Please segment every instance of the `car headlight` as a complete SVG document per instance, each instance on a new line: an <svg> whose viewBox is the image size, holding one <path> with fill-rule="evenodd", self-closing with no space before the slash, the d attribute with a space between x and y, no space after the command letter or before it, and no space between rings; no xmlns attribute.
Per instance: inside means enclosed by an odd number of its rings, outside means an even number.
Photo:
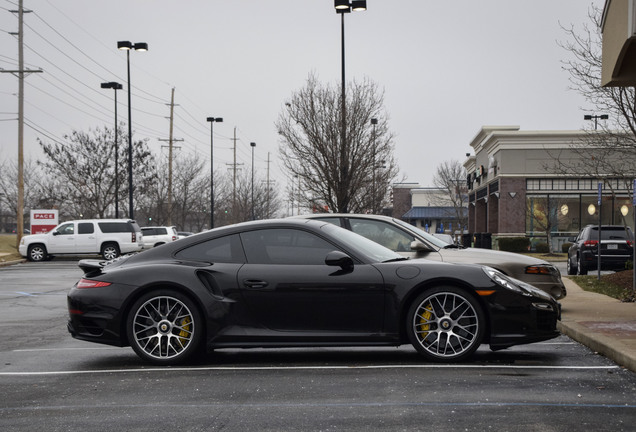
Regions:
<svg viewBox="0 0 636 432"><path fill-rule="evenodd" d="M519 281L511 279L502 273L492 268L488 267L483 267L484 272L488 275L488 277L498 285L502 287L523 295L530 296L533 295L526 290L518 283Z"/></svg>
<svg viewBox="0 0 636 432"><path fill-rule="evenodd" d="M528 297L536 297L545 300L550 300L551 296L545 292L531 285L517 279L511 278L492 268L488 267L483 267L484 272L498 285L502 287Z"/></svg>

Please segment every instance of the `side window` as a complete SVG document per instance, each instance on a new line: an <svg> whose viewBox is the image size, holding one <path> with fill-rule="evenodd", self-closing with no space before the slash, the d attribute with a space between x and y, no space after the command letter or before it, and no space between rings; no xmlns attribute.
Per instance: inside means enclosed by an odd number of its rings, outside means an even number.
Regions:
<svg viewBox="0 0 636 432"><path fill-rule="evenodd" d="M398 252L405 252L411 250L410 246L411 242L415 240L413 236L387 223L379 221L362 219L350 218L351 230L356 233L392 250Z"/></svg>
<svg viewBox="0 0 636 432"><path fill-rule="evenodd" d="M167 229L165 228L156 228L156 234L159 235L167 235Z"/></svg>
<svg viewBox="0 0 636 432"><path fill-rule="evenodd" d="M94 227L93 223L79 223L78 226L78 234L90 234L94 233Z"/></svg>
<svg viewBox="0 0 636 432"><path fill-rule="evenodd" d="M72 223L68 223L61 226L57 229L57 232L61 235L73 235L74 233L74 224Z"/></svg>
<svg viewBox="0 0 636 432"><path fill-rule="evenodd" d="M100 229L103 233L112 233L131 232L135 232L132 224L125 222L99 222L98 225Z"/></svg>
<svg viewBox="0 0 636 432"><path fill-rule="evenodd" d="M231 235L210 240L190 246L176 253L175 258L180 259L194 261L225 263L244 263L246 262L240 240L238 235Z"/></svg>
<svg viewBox="0 0 636 432"><path fill-rule="evenodd" d="M311 265L323 265L328 253L337 249L334 245L311 233L305 231L292 229L268 229L248 232L240 234L248 261L252 264Z"/></svg>

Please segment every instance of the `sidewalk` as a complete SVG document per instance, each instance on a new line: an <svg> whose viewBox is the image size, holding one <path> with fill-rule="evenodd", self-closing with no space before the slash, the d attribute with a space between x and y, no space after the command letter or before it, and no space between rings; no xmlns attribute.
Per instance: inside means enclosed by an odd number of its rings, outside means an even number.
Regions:
<svg viewBox="0 0 636 432"><path fill-rule="evenodd" d="M558 324L560 331L564 334L612 360L618 364L636 372L636 303L624 303L607 296L582 290L579 286L565 276L563 280L567 290L567 296L561 301L562 307L562 321Z"/></svg>

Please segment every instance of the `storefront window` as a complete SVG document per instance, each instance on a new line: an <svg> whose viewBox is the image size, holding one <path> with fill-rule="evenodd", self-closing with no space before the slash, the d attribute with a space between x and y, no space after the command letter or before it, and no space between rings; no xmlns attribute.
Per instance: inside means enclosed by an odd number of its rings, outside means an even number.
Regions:
<svg viewBox="0 0 636 432"><path fill-rule="evenodd" d="M526 231L529 236L537 236L546 235L547 231L559 236L573 236L577 234L580 228L580 222L579 218L580 208L579 195L555 195L528 195L526 207Z"/></svg>
<svg viewBox="0 0 636 432"><path fill-rule="evenodd" d="M619 225L625 225L630 227L634 230L634 209L632 205L632 201L626 197L617 197L614 203L614 224Z"/></svg>

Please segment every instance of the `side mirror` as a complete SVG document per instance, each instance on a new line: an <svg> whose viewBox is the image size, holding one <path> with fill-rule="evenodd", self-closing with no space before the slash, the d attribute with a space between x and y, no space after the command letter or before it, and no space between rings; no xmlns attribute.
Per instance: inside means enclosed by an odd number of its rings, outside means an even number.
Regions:
<svg viewBox="0 0 636 432"><path fill-rule="evenodd" d="M412 250L420 252L430 252L434 250L419 240L415 240L410 243L411 250Z"/></svg>
<svg viewBox="0 0 636 432"><path fill-rule="evenodd" d="M53 231L52 234L54 236L56 236L60 234L58 231Z"/></svg>
<svg viewBox="0 0 636 432"><path fill-rule="evenodd" d="M340 267L344 270L353 268L354 263L352 258L346 254L340 251L333 251L328 253L325 259L325 264L328 266L335 266Z"/></svg>

